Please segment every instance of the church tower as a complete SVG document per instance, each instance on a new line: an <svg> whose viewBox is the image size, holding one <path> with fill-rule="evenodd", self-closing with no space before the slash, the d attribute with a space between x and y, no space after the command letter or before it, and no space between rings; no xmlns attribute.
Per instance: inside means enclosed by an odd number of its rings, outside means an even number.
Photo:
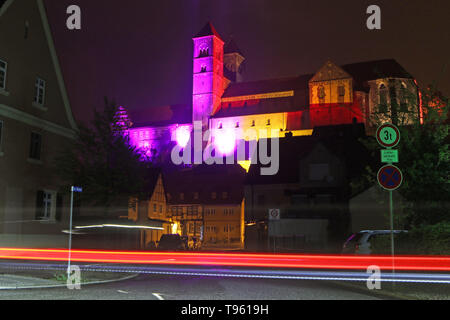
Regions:
<svg viewBox="0 0 450 320"><path fill-rule="evenodd" d="M209 21L193 39L194 44L193 57L193 121L202 121L203 130L207 129L210 116L214 114L220 107L220 103L223 92L223 52L224 42Z"/></svg>

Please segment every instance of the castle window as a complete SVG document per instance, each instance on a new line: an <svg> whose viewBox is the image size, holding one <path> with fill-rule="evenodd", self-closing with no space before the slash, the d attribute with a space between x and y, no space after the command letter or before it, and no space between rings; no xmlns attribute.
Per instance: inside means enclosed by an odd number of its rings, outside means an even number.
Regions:
<svg viewBox="0 0 450 320"><path fill-rule="evenodd" d="M338 99L339 103L343 103L344 102L345 92L345 86L338 86Z"/></svg>
<svg viewBox="0 0 450 320"><path fill-rule="evenodd" d="M220 121L218 128L218 129L222 129L223 127L221 122Z"/></svg>
<svg viewBox="0 0 450 320"><path fill-rule="evenodd" d="M382 113L386 113L387 111L387 99L388 91L387 87L383 84L382 83L379 87L379 112Z"/></svg>
<svg viewBox="0 0 450 320"><path fill-rule="evenodd" d="M401 83L400 92L400 112L408 112L408 92L406 84L403 82Z"/></svg>
<svg viewBox="0 0 450 320"><path fill-rule="evenodd" d="M201 67L201 71L199 72L203 73L207 71L206 65L202 65Z"/></svg>
<svg viewBox="0 0 450 320"><path fill-rule="evenodd" d="M236 122L236 126L234 127L239 128L239 122Z"/></svg>
<svg viewBox="0 0 450 320"><path fill-rule="evenodd" d="M271 123L270 119L267 119L267 124L268 126L272 124Z"/></svg>
<svg viewBox="0 0 450 320"><path fill-rule="evenodd" d="M319 100L323 100L325 97L325 89L323 85L322 85L318 87L317 91L317 95L319 99Z"/></svg>
<svg viewBox="0 0 450 320"><path fill-rule="evenodd" d="M252 122L251 126L254 127L255 125L255 120L252 120Z"/></svg>

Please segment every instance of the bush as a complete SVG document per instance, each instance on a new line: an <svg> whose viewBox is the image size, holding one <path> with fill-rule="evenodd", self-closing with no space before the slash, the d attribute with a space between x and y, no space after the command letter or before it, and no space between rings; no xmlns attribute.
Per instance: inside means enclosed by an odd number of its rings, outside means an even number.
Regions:
<svg viewBox="0 0 450 320"><path fill-rule="evenodd" d="M414 228L407 233L394 234L395 250L395 254L425 254L450 255L450 222L442 222L432 225L424 225ZM382 237L374 237L371 241L372 254L391 254L390 235Z"/></svg>

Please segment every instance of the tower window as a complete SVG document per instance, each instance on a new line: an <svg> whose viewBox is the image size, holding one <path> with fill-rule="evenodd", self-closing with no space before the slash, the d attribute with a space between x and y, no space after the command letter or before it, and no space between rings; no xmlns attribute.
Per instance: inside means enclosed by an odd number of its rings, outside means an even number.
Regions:
<svg viewBox="0 0 450 320"><path fill-rule="evenodd" d="M199 71L203 73L207 71L206 65L202 65L201 67L201 71Z"/></svg>
<svg viewBox="0 0 450 320"><path fill-rule="evenodd" d="M271 123L270 119L267 119L267 124L268 126L272 124Z"/></svg>
<svg viewBox="0 0 450 320"><path fill-rule="evenodd" d="M255 125L255 120L252 120L252 122L251 126L254 127Z"/></svg>
<svg viewBox="0 0 450 320"><path fill-rule="evenodd" d="M238 128L239 128L239 122L236 122L236 123L235 127Z"/></svg>
<svg viewBox="0 0 450 320"><path fill-rule="evenodd" d="M220 121L218 128L218 129L222 129L223 127L221 122Z"/></svg>
<svg viewBox="0 0 450 320"><path fill-rule="evenodd" d="M209 56L209 49L207 48L200 48L199 53L199 57L205 57Z"/></svg>

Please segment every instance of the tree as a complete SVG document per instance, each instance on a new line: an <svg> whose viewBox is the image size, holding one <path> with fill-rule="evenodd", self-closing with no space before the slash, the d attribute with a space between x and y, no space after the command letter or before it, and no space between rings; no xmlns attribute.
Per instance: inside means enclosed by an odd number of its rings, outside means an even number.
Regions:
<svg viewBox="0 0 450 320"><path fill-rule="evenodd" d="M61 156L56 159L56 169L60 177L72 185L83 186L83 191L80 196L83 204L102 208L106 217L111 206L119 201L125 202L132 197L136 198L144 194L147 170L152 164L139 149L130 144L126 128L127 122L121 121L116 115L124 109L118 109L114 102L109 102L105 97L105 106L103 111L94 110L94 117L90 126L79 124L80 129L74 145L65 149Z"/></svg>
<svg viewBox="0 0 450 320"><path fill-rule="evenodd" d="M396 98L390 105L390 110L386 110L386 105L378 107L379 112L374 114L370 121L375 127L384 122L395 122L399 128L401 136L400 143L397 148L399 152L399 166L403 174L403 182L398 191L409 205L396 220L399 224L394 228L416 228L426 225L432 225L444 222L450 223L448 196L450 192L450 161L449 138L449 112L448 98L443 97L433 85L419 92L419 100L416 92L402 92L403 97L398 104ZM376 182L376 173L382 164L379 162L368 166L366 174L352 184L355 193ZM372 152L374 159L379 158L380 147L372 136L364 139L364 144ZM389 112L388 116L382 112L383 110ZM409 116L405 116L405 111L409 111ZM406 102L408 106L400 105ZM419 105L415 102L419 101Z"/></svg>

